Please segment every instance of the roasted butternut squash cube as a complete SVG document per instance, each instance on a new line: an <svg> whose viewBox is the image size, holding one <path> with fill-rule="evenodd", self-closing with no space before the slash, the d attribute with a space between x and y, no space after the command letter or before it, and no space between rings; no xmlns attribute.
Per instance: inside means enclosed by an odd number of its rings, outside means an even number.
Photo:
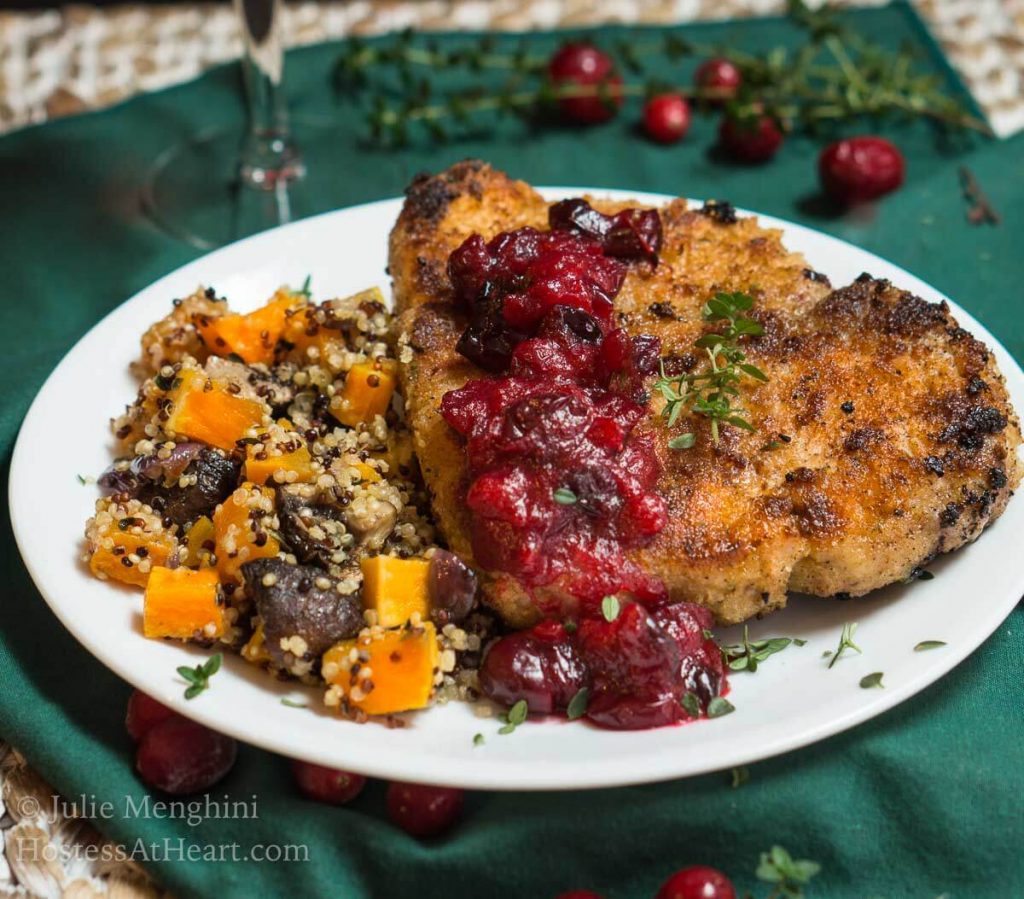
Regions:
<svg viewBox="0 0 1024 899"><path fill-rule="evenodd" d="M432 624L426 623L418 627L380 632L376 635L338 642L325 653L322 660L322 671L325 681L339 689L350 705L370 715L381 715L422 708L428 704L433 691L439 656L436 632Z"/></svg>
<svg viewBox="0 0 1024 899"><path fill-rule="evenodd" d="M267 488L247 482L240 487L217 508L213 517L217 563L217 570L225 582L241 583L240 568L245 563L260 558L276 556L281 548L278 542L269 532L274 514L273 492Z"/></svg>
<svg viewBox="0 0 1024 899"><path fill-rule="evenodd" d="M217 356L237 355L247 364L260 363L269 364L273 362L278 341L283 335L289 320L289 313L304 304L303 298L282 289L264 306L248 314L228 314L214 318L206 317L196 320L196 327L209 352Z"/></svg>
<svg viewBox="0 0 1024 899"><path fill-rule="evenodd" d="M363 577L363 597L365 607L376 611L378 624L384 628L399 627L409 622L414 613L418 613L421 620L426 620L430 611L429 588L430 561L422 559L402 559L390 556L380 555L362 559L361 566Z"/></svg>
<svg viewBox="0 0 1024 899"><path fill-rule="evenodd" d="M230 452L248 430L261 424L268 409L264 403L232 394L225 383L209 379L203 372L188 370L181 374L179 384L169 393L172 403L166 425L168 432L189 437Z"/></svg>
<svg viewBox="0 0 1024 899"><path fill-rule="evenodd" d="M313 476L312 458L307 446L302 446L292 452L280 455L272 455L264 451L261 459L249 446L245 466L245 475L248 480L256 484L262 485L268 482L306 482L311 480ZM295 473L294 481L286 475L291 472ZM278 472L282 472L282 478L274 477Z"/></svg>
<svg viewBox="0 0 1024 899"><path fill-rule="evenodd" d="M382 359L375 362L356 363L348 372L342 390L331 399L330 412L339 422L350 427L370 422L378 415L384 415L389 407L397 382L397 368L394 360Z"/></svg>
<svg viewBox="0 0 1024 899"><path fill-rule="evenodd" d="M183 567L176 568L156 567L151 572L144 597L143 630L147 638L171 638L185 640L197 638L215 639L223 635L225 625L223 611L218 595L218 574L213 569L195 570Z"/></svg>
<svg viewBox="0 0 1024 899"><path fill-rule="evenodd" d="M411 474L415 465L413 444L410 432L390 429L388 437L386 450L373 453L374 457L386 462L388 466L388 475L392 477L407 476Z"/></svg>
<svg viewBox="0 0 1024 899"><path fill-rule="evenodd" d="M240 654L248 661L254 664L261 665L265 664L271 661L271 657L265 646L265 634L263 624L261 620L256 626L248 641L240 650Z"/></svg>
<svg viewBox="0 0 1024 899"><path fill-rule="evenodd" d="M177 537L163 526L160 516L135 499L121 504L109 497L97 501L95 516L87 522L86 535L90 551L89 566L94 575L102 579L110 579L137 586L145 586L154 567L165 565L172 553L180 551Z"/></svg>
<svg viewBox="0 0 1024 899"><path fill-rule="evenodd" d="M185 537L186 554L184 563L190 568L209 567L211 558L215 552L215 531L213 523L209 517L201 516L190 527Z"/></svg>
<svg viewBox="0 0 1024 899"><path fill-rule="evenodd" d="M349 343L355 327L354 318L367 303L384 306L384 298L378 288L372 288L344 299L328 301L318 305L310 305L289 314L283 337L303 363L315 359L333 373L339 373L343 364L344 353L352 348Z"/></svg>

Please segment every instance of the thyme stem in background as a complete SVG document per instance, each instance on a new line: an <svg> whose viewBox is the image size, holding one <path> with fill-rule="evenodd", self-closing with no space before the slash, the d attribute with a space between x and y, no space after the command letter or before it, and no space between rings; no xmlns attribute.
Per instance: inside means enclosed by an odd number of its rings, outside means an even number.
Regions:
<svg viewBox="0 0 1024 899"><path fill-rule="evenodd" d="M621 85L552 84L547 75L548 55L535 51L536 42L524 37L512 51L498 51L492 35L449 51L407 32L388 43L371 43L351 38L336 65L336 83L348 95L368 99L367 118L372 137L379 142L405 143L413 126L420 126L438 141L450 137L450 126L489 116L528 116L555 107L560 99L607 96L612 90L626 99L673 91L696 102L697 111L711 114L728 92L696 88L676 70L682 63L714 58L726 58L741 70L742 88L727 102L727 114L740 120L764 114L774 117L785 130L814 131L824 123L891 115L925 118L946 126L991 133L989 127L943 90L940 76L919 73L911 50L893 51L858 34L832 9L809 10L802 0L790 0L788 15L805 37L795 48L775 47L763 53L747 53L726 45L695 42L673 33L656 40L616 41L609 49L625 76ZM461 71L473 75L473 89L440 92L431 74ZM670 76L649 74L653 62Z"/></svg>
<svg viewBox="0 0 1024 899"><path fill-rule="evenodd" d="M996 225L1001 223L1001 216L988 199L971 170L965 166L961 166L958 171L963 195L969 206L965 216L971 224L977 225L986 223Z"/></svg>

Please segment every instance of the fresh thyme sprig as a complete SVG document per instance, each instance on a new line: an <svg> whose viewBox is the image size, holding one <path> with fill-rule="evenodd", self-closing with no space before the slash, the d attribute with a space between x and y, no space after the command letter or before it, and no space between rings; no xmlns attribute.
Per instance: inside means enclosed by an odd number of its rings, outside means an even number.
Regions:
<svg viewBox="0 0 1024 899"><path fill-rule="evenodd" d="M760 323L742 314L753 307L754 300L748 293L737 292L717 294L703 306L702 315L705 321L725 323L716 332L705 334L693 344L705 351L709 362L703 371L667 376L662 362L661 376L652 387L666 400L662 412L669 428L674 427L682 414L688 412L710 419L712 444L718 446L721 426L727 424L749 431L756 430L744 409L733 405L733 400L739 396L738 384L747 376L761 382L767 382L768 378L760 369L746 361L746 355L740 345L741 338L764 333ZM670 439L668 446L673 449L688 449L696 443L696 437L691 431Z"/></svg>
<svg viewBox="0 0 1024 899"><path fill-rule="evenodd" d="M719 646L723 659L730 670L736 671L745 670L752 673L756 671L759 663L765 661L769 656L782 651L791 645L803 646L807 642L801 638L777 637L753 641L749 640L748 627L744 626L742 643L738 644Z"/></svg>
<svg viewBox="0 0 1024 899"><path fill-rule="evenodd" d="M209 679L219 671L222 663L223 657L221 653L216 653L204 663L193 668L186 666L181 666L176 669L178 674L189 684L184 693L184 697L189 700L193 699L209 687Z"/></svg>
<svg viewBox="0 0 1024 899"><path fill-rule="evenodd" d="M760 860L755 873L759 880L775 885L768 898L785 897L789 899L800 899L804 896L803 887L821 871L821 865L816 862L805 859L793 859L789 852L780 846L774 845L769 852L761 853Z"/></svg>
<svg viewBox="0 0 1024 899"><path fill-rule="evenodd" d="M827 667L831 669L847 649L852 650L859 654L863 652L857 644L852 641L858 625L857 622L848 622L843 625L838 646L836 651L826 651L823 656L830 659Z"/></svg>
<svg viewBox="0 0 1024 899"><path fill-rule="evenodd" d="M420 126L438 141L452 137L452 125L463 125L489 115L531 117L570 97L607 97L611 89L624 98L643 98L659 92L674 92L696 101L698 111L710 114L717 110L716 100L728 99L726 114L740 120L766 114L776 119L784 130L817 130L822 124L860 117L902 116L926 118L943 125L990 133L989 127L943 90L940 76L920 73L911 50L894 51L856 34L830 7L810 11L802 0L789 0L788 15L807 37L796 49L777 47L760 54L742 52L730 46L694 42L673 33L655 41L618 41L608 48L626 77L621 85L552 84L546 75L547 57L535 51L530 39L523 39L512 51L500 51L490 35L473 44L447 50L406 32L387 44L350 39L335 69L338 90L352 97L370 91L367 118L374 141L405 144L414 126ZM719 90L695 88L674 73L669 77L649 73L650 62L663 62L672 71L683 61L725 57L740 69L743 85L733 98ZM430 74L462 70L475 75L473 89L450 92L438 91ZM380 83L371 75L391 76Z"/></svg>

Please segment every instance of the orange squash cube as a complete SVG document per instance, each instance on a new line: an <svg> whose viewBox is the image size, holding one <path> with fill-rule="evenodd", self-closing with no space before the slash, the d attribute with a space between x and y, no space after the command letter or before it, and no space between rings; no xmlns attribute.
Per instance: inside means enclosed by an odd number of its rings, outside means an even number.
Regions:
<svg viewBox="0 0 1024 899"><path fill-rule="evenodd" d="M279 471L290 472L295 472L297 476L296 480L300 482L311 481L313 474L312 461L311 456L307 447L303 446L290 453L279 455L267 455L262 459L256 458L250 446L247 452L247 459L245 465L245 475L248 480L256 484L262 485L275 479L274 474Z"/></svg>
<svg viewBox="0 0 1024 899"><path fill-rule="evenodd" d="M426 623L416 628L385 631L374 637L362 637L337 643L323 655L322 671L325 681L339 688L350 705L370 715L382 715L423 708L429 703L433 690L439 655L436 632L432 624ZM353 654L360 663L356 669Z"/></svg>
<svg viewBox="0 0 1024 899"><path fill-rule="evenodd" d="M209 567L210 563L210 557L215 553L215 531L213 523L209 517L201 515L189 528L185 537L186 554L184 560L186 565L192 568Z"/></svg>
<svg viewBox="0 0 1024 899"><path fill-rule="evenodd" d="M430 610L429 589L430 561L423 559L403 559L391 556L380 555L362 559L361 564L363 576L363 598L365 607L377 611L377 623L384 628L399 627L409 622L414 613L418 613L421 619L427 619Z"/></svg>
<svg viewBox="0 0 1024 899"><path fill-rule="evenodd" d="M303 305L304 299L280 289L266 305L248 314L229 314L214 318L202 318L196 321L196 327L208 350L214 355L223 356L235 354L248 364L259 363L269 364L273 362L278 341L282 336L288 323L290 311Z"/></svg>
<svg viewBox="0 0 1024 899"><path fill-rule="evenodd" d="M89 566L93 574L102 579L110 579L137 586L145 586L154 567L166 565L172 553L179 552L179 542L174 533L163 527L160 515L136 500L120 503L111 498L103 498L96 503L96 516L87 523L86 536L90 551Z"/></svg>
<svg viewBox="0 0 1024 899"><path fill-rule="evenodd" d="M172 638L186 640L196 638L215 639L223 634L225 625L222 607L218 600L218 577L216 571L207 569L197 571L183 567L176 568L156 567L151 572L144 597L143 630L146 638Z"/></svg>
<svg viewBox="0 0 1024 899"><path fill-rule="evenodd" d="M240 567L245 563L260 558L276 556L281 548L278 541L268 533L266 520L273 515L273 493L269 489L246 482L240 487L217 508L213 517L217 563L217 570L224 582L241 583Z"/></svg>
<svg viewBox="0 0 1024 899"><path fill-rule="evenodd" d="M209 380L202 372L184 371L180 377L181 382L171 393L172 404L166 426L168 431L229 451L233 450L237 441L250 429L262 423L267 407L261 402L236 396L229 392L224 383Z"/></svg>
<svg viewBox="0 0 1024 899"><path fill-rule="evenodd" d="M330 412L340 423L351 427L370 422L378 415L384 415L389 407L397 382L397 368L394 360L383 359L376 362L357 363L348 371L343 388L331 401Z"/></svg>

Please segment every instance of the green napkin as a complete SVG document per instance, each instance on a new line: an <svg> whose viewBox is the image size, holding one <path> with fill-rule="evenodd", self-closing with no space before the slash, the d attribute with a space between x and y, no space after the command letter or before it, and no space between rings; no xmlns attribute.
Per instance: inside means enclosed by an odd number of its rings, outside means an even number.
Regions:
<svg viewBox="0 0 1024 899"><path fill-rule="evenodd" d="M542 897L585 886L617 899L649 897L668 874L685 864L714 864L760 897L769 891L752 876L759 852L777 843L824 866L809 895L825 897L1004 897L1024 895L1020 673L1024 616L1019 607L998 633L953 673L900 708L818 745L752 766L748 783L733 790L725 773L662 785L568 794L473 794L462 827L440 841L422 845L388 825L379 783L348 808L333 809L297 797L286 760L243 746L237 766L213 796L256 801L257 819L186 821L124 815L126 796L138 803L147 795L132 772L132 748L121 723L129 688L89 656L59 625L33 587L17 556L6 515L0 550L7 582L0 604L0 730L65 794L112 802L117 812L95 821L104 832L136 849L138 839L173 857L147 865L155 877L178 894L218 896ZM937 145L924 124L877 126L901 146L908 160L908 184L864 220L856 216L831 217L816 201L815 143L794 137L768 169L733 166L709 154L714 124L698 120L685 144L665 149L637 138L632 107L611 124L585 131L561 127L529 135L516 124L496 126L473 140L442 147L423 142L398 152L370 151L357 138L357 114L326 91L336 45L293 52L288 61L293 108L301 115L335 117L342 126L330 199L339 206L399 194L411 175L474 154L536 184L582 184L718 197L820 228L894 260L951 295L981 319L1019 359L1024 359L1022 219L1024 215L1024 139ZM228 66L185 86L134 100L115 109L25 130L0 140L0 264L4 275L0 325L8 349L0 374L0 441L6 470L18 424L45 376L91 324L139 289L198 254L150 226L136 200L142 174L161 149L206 126L242 122L237 68ZM919 48L926 66L951 76L908 6L854 13L857 26L894 46L906 40ZM795 40L790 25L768 20L683 28L679 31L754 49ZM196 862L175 857L179 839L244 859L257 844L306 846L309 860L273 864L253 860ZM957 166L968 164L1005 218L999 228L968 226L958 188ZM603 41L632 33L610 28L595 35Z"/></svg>

